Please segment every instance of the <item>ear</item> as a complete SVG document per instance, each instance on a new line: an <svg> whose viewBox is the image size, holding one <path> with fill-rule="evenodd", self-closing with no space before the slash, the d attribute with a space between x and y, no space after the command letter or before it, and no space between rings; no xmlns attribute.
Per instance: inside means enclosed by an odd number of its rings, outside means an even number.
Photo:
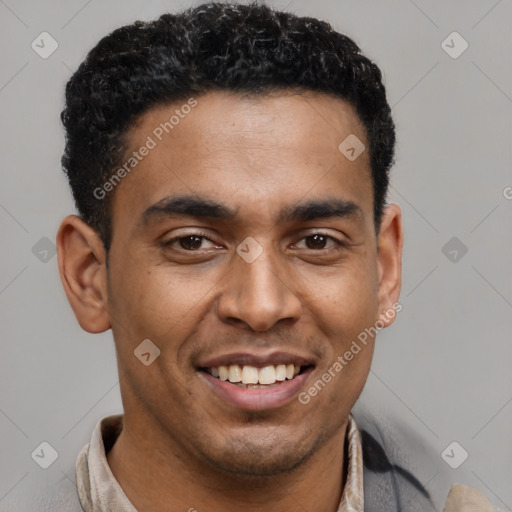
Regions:
<svg viewBox="0 0 512 512"><path fill-rule="evenodd" d="M398 302L401 288L402 270L402 260L403 232L401 210L397 204L392 204L387 206L383 214L377 242L378 285L378 289L380 320L385 328L394 322L396 315L403 307Z"/></svg>
<svg viewBox="0 0 512 512"><path fill-rule="evenodd" d="M110 328L110 321L107 309L108 299L107 291L106 252L102 242L95 230L77 216L72 215L65 218L62 222L57 235L58 261L60 276L69 302L81 327L86 331L92 333L100 333Z"/></svg>

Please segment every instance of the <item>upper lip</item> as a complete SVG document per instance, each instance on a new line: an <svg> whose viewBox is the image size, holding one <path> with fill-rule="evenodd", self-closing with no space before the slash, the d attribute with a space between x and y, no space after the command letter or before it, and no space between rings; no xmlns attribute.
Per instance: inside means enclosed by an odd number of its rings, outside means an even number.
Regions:
<svg viewBox="0 0 512 512"><path fill-rule="evenodd" d="M231 352L201 360L198 364L198 368L207 368L237 364L241 366L248 365L258 367L263 367L271 365L288 364L293 364L297 366L304 366L315 365L316 358L299 354L293 352L279 351L267 353Z"/></svg>

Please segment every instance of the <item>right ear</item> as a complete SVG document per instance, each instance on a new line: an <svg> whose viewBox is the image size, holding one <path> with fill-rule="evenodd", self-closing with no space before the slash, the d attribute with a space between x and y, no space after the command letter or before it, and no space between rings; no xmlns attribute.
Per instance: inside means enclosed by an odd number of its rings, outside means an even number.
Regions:
<svg viewBox="0 0 512 512"><path fill-rule="evenodd" d="M77 216L71 215L62 220L57 236L58 261L60 276L69 302L81 327L86 331L92 333L104 332L110 328L110 320L107 307L108 303L107 286L106 259L107 255L103 244L97 233L90 226Z"/></svg>

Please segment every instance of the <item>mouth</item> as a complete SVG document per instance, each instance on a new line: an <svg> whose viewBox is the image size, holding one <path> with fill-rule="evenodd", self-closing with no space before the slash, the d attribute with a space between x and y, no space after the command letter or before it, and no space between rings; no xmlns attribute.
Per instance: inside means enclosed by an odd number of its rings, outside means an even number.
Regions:
<svg viewBox="0 0 512 512"><path fill-rule="evenodd" d="M245 355L234 356L206 364L197 368L199 376L208 387L212 391L223 401L238 409L249 410L260 410L274 409L285 405L296 398L316 366L310 361L284 354L276 354L272 357L263 358ZM231 359L231 364L225 359Z"/></svg>

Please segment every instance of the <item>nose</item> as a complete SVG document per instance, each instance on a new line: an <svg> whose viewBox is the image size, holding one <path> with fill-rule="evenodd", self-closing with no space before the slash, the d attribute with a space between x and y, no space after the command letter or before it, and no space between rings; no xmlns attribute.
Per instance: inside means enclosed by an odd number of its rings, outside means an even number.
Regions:
<svg viewBox="0 0 512 512"><path fill-rule="evenodd" d="M283 266L276 265L264 251L253 263L248 263L236 255L232 270L226 275L223 290L217 302L217 313L223 322L244 327L260 332L269 330L280 322L287 322L294 323L299 319L302 308L300 300L290 287L294 284L289 282L283 271Z"/></svg>

